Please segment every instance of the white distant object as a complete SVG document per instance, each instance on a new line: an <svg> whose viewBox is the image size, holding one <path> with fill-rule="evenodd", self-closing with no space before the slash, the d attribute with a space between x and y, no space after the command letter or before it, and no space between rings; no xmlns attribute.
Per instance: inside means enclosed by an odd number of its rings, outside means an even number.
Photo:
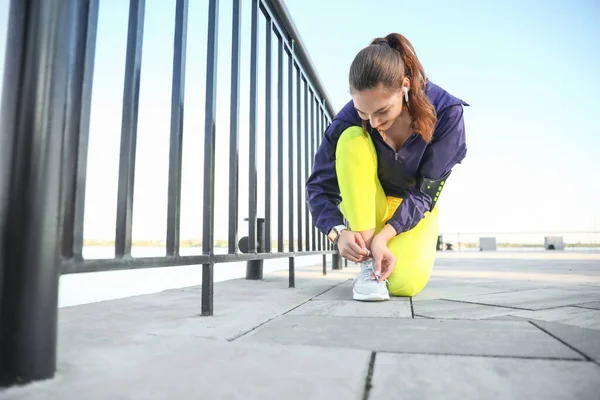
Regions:
<svg viewBox="0 0 600 400"><path fill-rule="evenodd" d="M497 247L496 242L496 238L494 237L480 237L479 241L480 243L480 251L491 250L495 251Z"/></svg>
<svg viewBox="0 0 600 400"><path fill-rule="evenodd" d="M564 244L563 237L555 236L546 236L544 242L544 246L546 250L564 250Z"/></svg>

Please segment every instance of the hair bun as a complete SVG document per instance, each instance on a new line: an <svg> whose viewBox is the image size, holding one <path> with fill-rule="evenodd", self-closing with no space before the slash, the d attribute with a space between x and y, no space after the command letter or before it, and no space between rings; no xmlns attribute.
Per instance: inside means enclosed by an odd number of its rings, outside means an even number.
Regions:
<svg viewBox="0 0 600 400"><path fill-rule="evenodd" d="M389 45L391 47L402 52L402 47L401 43L399 39L396 35L392 34L385 36L385 40Z"/></svg>

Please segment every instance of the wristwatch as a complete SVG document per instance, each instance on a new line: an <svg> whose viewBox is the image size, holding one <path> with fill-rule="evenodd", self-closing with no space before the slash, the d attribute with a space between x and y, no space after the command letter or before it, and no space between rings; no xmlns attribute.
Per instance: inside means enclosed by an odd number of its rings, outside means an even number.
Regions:
<svg viewBox="0 0 600 400"><path fill-rule="evenodd" d="M348 228L344 225L337 225L332 228L327 235L329 239L332 244L336 244L340 234L343 230L347 230Z"/></svg>

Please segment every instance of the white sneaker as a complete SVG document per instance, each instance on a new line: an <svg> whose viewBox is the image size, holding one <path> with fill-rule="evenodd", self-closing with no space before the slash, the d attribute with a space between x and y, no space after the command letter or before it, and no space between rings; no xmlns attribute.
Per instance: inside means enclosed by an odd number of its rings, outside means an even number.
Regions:
<svg viewBox="0 0 600 400"><path fill-rule="evenodd" d="M354 278L353 295L353 300L366 301L382 301L389 300L389 293L387 289L386 282L378 282L375 276L374 260L371 260L361 263L361 272Z"/></svg>

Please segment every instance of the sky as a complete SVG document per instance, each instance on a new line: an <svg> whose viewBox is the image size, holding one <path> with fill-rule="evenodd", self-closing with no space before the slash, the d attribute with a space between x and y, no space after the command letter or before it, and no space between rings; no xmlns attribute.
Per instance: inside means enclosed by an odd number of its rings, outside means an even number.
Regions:
<svg viewBox="0 0 600 400"><path fill-rule="evenodd" d="M440 233L469 232L555 232L600 230L600 157L600 130L596 120L600 82L600 2L592 0L562 1L441 1L286 0L287 7L331 101L337 112L349 99L348 70L354 56L374 38L398 31L412 42L430 80L471 105L465 109L468 155L461 165L456 167L441 197ZM134 200L133 239L165 239L172 60L175 0L146 0ZM96 61L93 86L84 237L96 239L112 239L115 228L118 166L127 26L128 3L120 0L102 0L100 6ZM182 201L182 239L200 239L202 230L202 180L206 60L207 0L190 0L186 69ZM216 239L227 237L229 115L231 27L231 3L222 0L219 13L215 221ZM248 199L246 187L249 109L250 1L243 0L240 123L240 233L245 235ZM0 0L0 55L4 57L8 0ZM260 16L259 85L264 85L265 21ZM258 168L259 204L264 204L264 168ZM265 116L264 88L259 95L258 115ZM259 161L264 155L264 135L258 134ZM275 184L272 191L272 218L277 219ZM294 204L305 201L302 193L293 197ZM273 101L278 84L274 68ZM264 116L258 122L259 133L264 130ZM287 178L287 157L282 167ZM287 123L283 130L287 147ZM277 39L273 39L274 59ZM271 232L276 238L276 223ZM286 190L284 204L289 201Z"/></svg>

